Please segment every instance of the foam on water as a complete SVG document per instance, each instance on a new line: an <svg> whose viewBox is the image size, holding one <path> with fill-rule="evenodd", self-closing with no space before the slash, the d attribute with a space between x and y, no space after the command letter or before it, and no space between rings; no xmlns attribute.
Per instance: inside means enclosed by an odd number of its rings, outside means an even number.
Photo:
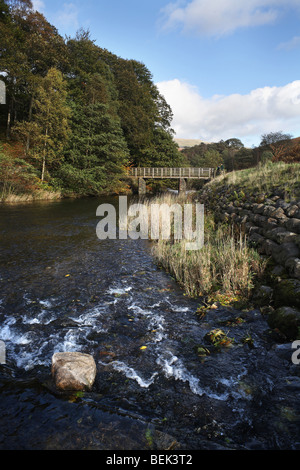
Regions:
<svg viewBox="0 0 300 470"><path fill-rule="evenodd" d="M132 291L132 287L127 287L123 288L115 287L116 288L111 288L107 290L107 293L111 295L120 295L128 293L131 289Z"/></svg>
<svg viewBox="0 0 300 470"><path fill-rule="evenodd" d="M97 347L98 343L88 337L93 332L99 333L103 332L108 333L110 318L114 313L108 306L112 302L106 302L87 309L78 316L73 315L68 318L75 323L72 327L66 326L47 334L43 334L43 330L32 330L24 331L24 326L30 328L37 325L45 327L54 320L58 320L57 313L54 308L56 305L53 299L47 299L34 301L25 293L24 298L28 306L33 306L35 313L30 312L30 307L28 313L22 316L22 322L20 326L19 317L7 317L3 323L0 332L0 338L8 344L8 349L18 366L28 370L38 365L49 365L53 352L83 351L87 344ZM125 355L121 360L111 361L108 366L125 375L128 379L135 380L141 388L149 388L161 374L168 379L172 378L183 383L187 383L192 393L200 396L205 395L217 400L226 400L230 397L242 398L243 392L237 387L243 373L239 377L222 378L213 385L218 389L220 384L223 391L218 393L200 384L200 378L191 373L180 357L172 352L172 341L169 334L170 326L167 321L162 306L165 301L169 311L184 314L189 311L189 307L173 304L168 297L146 307L130 297L126 298L127 308L137 319L142 317L147 323L147 329L151 334L149 340L143 344L148 345L150 352L150 363L147 364L149 377L145 379L145 370L140 371L141 367L132 362L135 358L130 358L130 366ZM120 287L118 285L109 289L105 292L113 296L121 296L131 291L131 286Z"/></svg>
<svg viewBox="0 0 300 470"><path fill-rule="evenodd" d="M175 312L180 313L185 313L191 310L187 307L172 306L172 310Z"/></svg>
<svg viewBox="0 0 300 470"><path fill-rule="evenodd" d="M152 315L152 311L147 309L147 310L135 304L133 304L128 307L128 310L133 310L133 311L134 314L138 314L146 316Z"/></svg>
<svg viewBox="0 0 300 470"><path fill-rule="evenodd" d="M82 338L81 331L74 331L74 329L71 329L66 332L64 336L59 343L57 343L54 349L54 353L61 352L72 352L81 351L82 347L80 344L79 339L81 339Z"/></svg>
<svg viewBox="0 0 300 470"><path fill-rule="evenodd" d="M20 333L12 328L16 321L14 318L10 318L5 322L1 328L0 333L1 339L4 341L12 343L18 345L26 345L30 343L31 341L30 337L30 333Z"/></svg>
<svg viewBox="0 0 300 470"><path fill-rule="evenodd" d="M195 377L189 372L178 358L178 357L169 352L163 356L159 356L156 361L156 362L160 367L166 377L169 378L173 377L175 380L179 380L188 383L190 388L193 393L200 396L204 393L202 389L199 385L199 379Z"/></svg>
<svg viewBox="0 0 300 470"><path fill-rule="evenodd" d="M7 357L15 362L16 366L25 370L29 370L36 366L43 365L49 365L53 353L57 352L76 351L80 351L88 344L95 344L92 340L88 339L88 336L92 331L101 332L107 331L101 326L101 319L105 311L105 307L96 307L88 310L78 317L69 318L75 323L75 327L63 326L59 329L55 329L50 332L46 329L44 330L52 321L57 320L57 313L51 310L52 305L52 301L33 301L25 294L26 302L42 309L38 312L32 313L29 312L22 316L22 322L20 322L21 317L15 317L11 316L4 319L0 329L0 339L4 341L7 346Z"/></svg>
<svg viewBox="0 0 300 470"><path fill-rule="evenodd" d="M157 372L153 373L151 377L147 380L142 377L131 367L130 367L123 362L121 361L114 361L109 364L114 368L114 369L124 374L125 374L126 377L134 380L138 383L140 387L145 388L149 388L149 386L153 384L155 378L158 374Z"/></svg>
<svg viewBox="0 0 300 470"><path fill-rule="evenodd" d="M91 327L91 328L97 326L97 328L100 328L101 323L99 323L99 321L107 312L106 308L101 306L95 306L95 307L85 312L78 317L72 316L71 319L80 326Z"/></svg>

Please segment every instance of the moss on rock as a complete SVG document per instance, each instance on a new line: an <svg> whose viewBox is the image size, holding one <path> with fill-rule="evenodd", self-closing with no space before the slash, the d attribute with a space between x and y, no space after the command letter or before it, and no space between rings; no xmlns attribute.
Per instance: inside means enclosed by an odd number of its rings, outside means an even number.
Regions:
<svg viewBox="0 0 300 470"><path fill-rule="evenodd" d="M276 289L274 291L274 296L275 306L280 306L284 305L296 308L300 308L300 280L291 278L289 279L283 279L276 285Z"/></svg>

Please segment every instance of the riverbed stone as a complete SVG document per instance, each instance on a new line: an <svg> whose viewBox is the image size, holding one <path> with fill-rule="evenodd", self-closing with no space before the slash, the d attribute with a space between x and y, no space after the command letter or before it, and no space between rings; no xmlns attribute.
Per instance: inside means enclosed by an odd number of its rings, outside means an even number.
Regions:
<svg viewBox="0 0 300 470"><path fill-rule="evenodd" d="M55 353L52 358L52 376L57 388L64 391L79 391L90 390L93 385L96 375L96 365L94 359L91 355L77 352L64 352L60 353Z"/></svg>
<svg viewBox="0 0 300 470"><path fill-rule="evenodd" d="M299 333L300 323L300 310L293 308L285 306L273 311L269 316L268 321L269 326L273 329L277 329L284 334L287 339L290 340L300 339Z"/></svg>
<svg viewBox="0 0 300 470"><path fill-rule="evenodd" d="M292 307L298 308L300 309L300 279L288 278L290 279L283 279L278 282L274 290L274 294L275 306L280 306L284 305Z"/></svg>
<svg viewBox="0 0 300 470"><path fill-rule="evenodd" d="M286 223L286 227L289 231L294 232L300 234L300 219L294 218L290 218L292 219L288 219L288 221Z"/></svg>
<svg viewBox="0 0 300 470"><path fill-rule="evenodd" d="M260 285L255 291L253 295L253 300L255 304L256 305L260 307L264 306L268 306L271 303L273 295L273 290L270 286Z"/></svg>
<svg viewBox="0 0 300 470"><path fill-rule="evenodd" d="M300 259L298 258L289 258L285 263L285 267L290 275L294 278L300 279Z"/></svg>
<svg viewBox="0 0 300 470"><path fill-rule="evenodd" d="M285 265L285 262L290 258L295 258L299 256L300 252L299 248L295 243L291 242L286 242L288 243L282 243L281 245L277 245L276 247L272 249L272 255L276 262L280 264Z"/></svg>

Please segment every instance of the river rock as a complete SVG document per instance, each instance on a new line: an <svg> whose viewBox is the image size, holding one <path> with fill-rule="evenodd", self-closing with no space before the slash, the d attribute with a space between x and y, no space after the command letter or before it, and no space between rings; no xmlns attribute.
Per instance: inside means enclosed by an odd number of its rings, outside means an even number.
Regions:
<svg viewBox="0 0 300 470"><path fill-rule="evenodd" d="M267 306L271 303L273 295L273 289L268 286L262 285L258 287L254 293L253 297L253 301L254 301L256 305L260 307Z"/></svg>
<svg viewBox="0 0 300 470"><path fill-rule="evenodd" d="M294 218L290 218L292 219L288 219L286 223L286 227L289 231L294 232L300 234L300 219Z"/></svg>
<svg viewBox="0 0 300 470"><path fill-rule="evenodd" d="M290 279L283 279L277 283L276 287L274 290L274 294L275 306L278 307L284 305L300 309L300 279L288 278Z"/></svg>
<svg viewBox="0 0 300 470"><path fill-rule="evenodd" d="M87 354L76 352L65 352L61 353L55 353L52 358L52 376L58 389L66 391L82 391L91 389L95 379L96 373L96 365L93 357Z"/></svg>
<svg viewBox="0 0 300 470"><path fill-rule="evenodd" d="M297 339L299 334L300 320L300 311L295 308L287 307L281 307L271 313L268 318L268 323L271 328L276 328L285 335L288 340L292 340Z"/></svg>

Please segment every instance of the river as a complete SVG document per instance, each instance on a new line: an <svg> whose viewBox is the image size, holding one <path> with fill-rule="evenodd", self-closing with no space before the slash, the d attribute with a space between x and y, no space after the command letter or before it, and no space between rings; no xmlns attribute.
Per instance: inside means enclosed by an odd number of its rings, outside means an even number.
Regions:
<svg viewBox="0 0 300 470"><path fill-rule="evenodd" d="M156 265L151 254L151 244L144 240L99 240L96 235L96 208L103 202L117 204L117 198L71 200L0 206L0 338L6 344L6 364L0 366L0 449L51 450L130 450L269 449L300 449L299 423L300 409L300 366L291 362L292 351L289 344L277 344L259 310L239 311L224 307L209 311L202 319L196 313L201 300L188 298L173 279ZM54 352L77 351L92 354L97 364L96 381L91 391L82 393L62 393L54 388L51 377L51 359ZM213 350L206 340L206 335L212 328L224 330L233 341L231 347ZM211 353L204 356L199 352L203 346Z"/></svg>

